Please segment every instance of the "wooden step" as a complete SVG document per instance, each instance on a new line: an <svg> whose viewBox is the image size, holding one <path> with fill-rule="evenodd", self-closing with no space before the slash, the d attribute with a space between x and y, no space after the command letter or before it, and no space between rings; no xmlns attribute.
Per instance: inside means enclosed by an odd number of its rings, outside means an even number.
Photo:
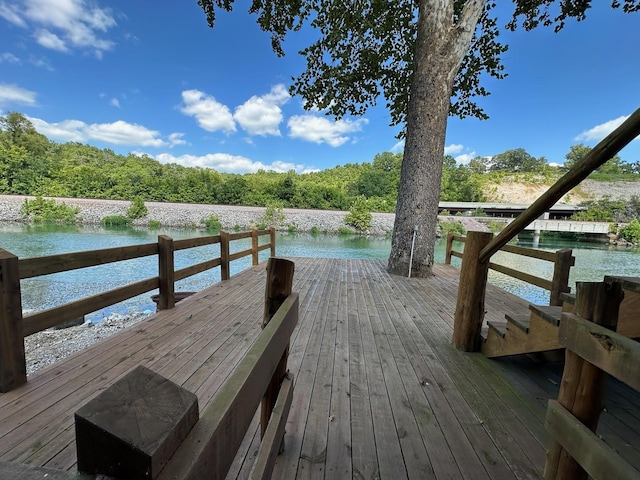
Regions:
<svg viewBox="0 0 640 480"><path fill-rule="evenodd" d="M522 313L524 314L510 314L506 313L505 316L508 322L507 329L510 324L514 324L513 325L521 330L525 333L529 333L530 319L530 314Z"/></svg>
<svg viewBox="0 0 640 480"><path fill-rule="evenodd" d="M564 304L575 305L575 294L573 293L561 293L560 298L563 303Z"/></svg>
<svg viewBox="0 0 640 480"><path fill-rule="evenodd" d="M559 326L561 317L562 307L560 306L548 306L536 305L530 304L529 308L533 314L546 321L554 326Z"/></svg>
<svg viewBox="0 0 640 480"><path fill-rule="evenodd" d="M489 329L495 331L500 337L504 338L507 332L508 327L507 326L507 321L501 321L493 320L491 321L487 321L487 326L488 324Z"/></svg>

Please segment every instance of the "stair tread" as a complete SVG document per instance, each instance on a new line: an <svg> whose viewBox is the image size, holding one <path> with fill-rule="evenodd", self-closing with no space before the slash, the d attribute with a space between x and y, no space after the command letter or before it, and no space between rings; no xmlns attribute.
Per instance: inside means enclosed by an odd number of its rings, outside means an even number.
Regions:
<svg viewBox="0 0 640 480"><path fill-rule="evenodd" d="M619 281L624 289L633 291L640 292L640 277L624 276L620 276L608 275L604 277L604 281L608 283L615 281Z"/></svg>
<svg viewBox="0 0 640 480"><path fill-rule="evenodd" d="M563 303L567 303L573 305L575 305L575 294L571 293L561 293L560 298Z"/></svg>
<svg viewBox="0 0 640 480"><path fill-rule="evenodd" d="M532 312L536 314L541 318L553 325L558 326L560 323L562 308L561 306L547 306L530 304L529 308Z"/></svg>
<svg viewBox="0 0 640 480"><path fill-rule="evenodd" d="M522 313L524 314L511 314L507 313L505 316L508 322L512 323L514 325L518 328L528 334L530 322L530 314Z"/></svg>
<svg viewBox="0 0 640 480"><path fill-rule="evenodd" d="M486 321L489 328L493 330L497 333L503 338L505 337L507 329L507 324L506 320L504 321L495 320Z"/></svg>

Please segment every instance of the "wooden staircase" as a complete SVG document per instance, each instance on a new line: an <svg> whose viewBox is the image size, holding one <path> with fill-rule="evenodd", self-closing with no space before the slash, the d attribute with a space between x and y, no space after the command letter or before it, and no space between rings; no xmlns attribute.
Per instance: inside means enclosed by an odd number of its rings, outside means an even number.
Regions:
<svg viewBox="0 0 640 480"><path fill-rule="evenodd" d="M488 320L487 325L482 332L481 352L489 358L549 351L563 348L558 339L558 334L562 312L574 313L575 295L565 293L561 295L562 306L554 306L528 305L529 311L515 314L506 314L504 320ZM605 282L622 281L625 297L621 303L617 331L621 334L631 338L640 338L640 277L627 277L605 276Z"/></svg>

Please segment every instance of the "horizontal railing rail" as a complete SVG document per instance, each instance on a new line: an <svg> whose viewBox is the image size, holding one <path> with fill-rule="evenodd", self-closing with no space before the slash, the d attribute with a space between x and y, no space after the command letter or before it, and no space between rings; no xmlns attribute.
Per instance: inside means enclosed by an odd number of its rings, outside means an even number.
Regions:
<svg viewBox="0 0 640 480"><path fill-rule="evenodd" d="M153 243L19 259L9 252L0 249L0 333L5 338L10 338L10 347L0 350L0 391L7 391L26 381L26 365L24 361L24 337L159 288L158 310L173 308L175 295L175 282L220 266L222 281L230 279L230 263L244 257L251 256L253 265L258 265L260 252L269 249L271 256L275 256L275 229L259 230L255 228L248 232L230 233L223 231L216 235L177 240L160 235L157 243ZM158 256L158 276L145 279L58 306L22 316L20 280L147 257ZM220 257L211 259L176 270L174 266L174 252L214 244L220 244ZM251 248L231 253L230 242L251 238ZM260 236L269 236L269 242L259 245Z"/></svg>
<svg viewBox="0 0 640 480"><path fill-rule="evenodd" d="M550 292L550 305L561 305L561 294L570 292L569 281L570 268L575 265L575 259L572 255L572 249L563 249L553 252L512 245L504 245L500 251L554 263L553 279L544 278L497 263L489 261L488 268L511 277L546 290ZM452 257L463 258L464 253L454 249L454 242L466 243L466 237L449 234L447 240L445 259L445 263L450 264Z"/></svg>

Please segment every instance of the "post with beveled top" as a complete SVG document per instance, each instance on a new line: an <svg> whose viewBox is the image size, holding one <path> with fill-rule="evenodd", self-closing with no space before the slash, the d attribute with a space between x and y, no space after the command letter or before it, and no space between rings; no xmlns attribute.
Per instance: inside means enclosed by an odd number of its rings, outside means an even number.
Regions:
<svg viewBox="0 0 640 480"><path fill-rule="evenodd" d="M295 267L294 262L282 258L270 257L267 263L267 281L266 285L264 313L262 327L264 329L287 297L292 291L293 280ZM281 384L287 372L287 362L289 350L288 344L273 375L262 402L261 415L261 435L263 435L267 427L269 420L277 399Z"/></svg>
<svg viewBox="0 0 640 480"><path fill-rule="evenodd" d="M453 342L457 349L468 352L479 351L481 329L484 318L484 300L487 280L489 261L480 262L479 257L480 251L493 239L493 233L472 231L467 233L459 279L459 284L454 322Z"/></svg>
<svg viewBox="0 0 640 480"><path fill-rule="evenodd" d="M453 232L449 232L447 235L446 249L445 254L445 264L449 265L451 264L454 236L455 236Z"/></svg>
<svg viewBox="0 0 640 480"><path fill-rule="evenodd" d="M229 280L230 276L229 243L230 243L229 236L229 232L222 230L220 232L220 249L221 271L221 280Z"/></svg>
<svg viewBox="0 0 640 480"><path fill-rule="evenodd" d="M26 366L20 284L18 257L0 248L0 392L7 392L26 382Z"/></svg>
<svg viewBox="0 0 640 480"><path fill-rule="evenodd" d="M550 305L554 306L558 306L562 305L561 293L565 292L570 292L569 281L570 269L575 263L575 258L573 257L571 249L561 249L556 252L552 282L550 293Z"/></svg>
<svg viewBox="0 0 640 480"><path fill-rule="evenodd" d="M159 291L158 310L172 309L175 305L175 280L174 257L174 247L172 238L165 235L158 235L158 242L159 278Z"/></svg>
<svg viewBox="0 0 640 480"><path fill-rule="evenodd" d="M607 374L570 350L566 348L564 369L558 395L558 402L591 431L595 432L603 408ZM575 315L615 331L617 326L619 309L624 293L619 283L608 284L603 282L576 282L576 292ZM576 480L587 479L588 475L584 470L557 441L551 440L548 448L544 476L544 480Z"/></svg>

